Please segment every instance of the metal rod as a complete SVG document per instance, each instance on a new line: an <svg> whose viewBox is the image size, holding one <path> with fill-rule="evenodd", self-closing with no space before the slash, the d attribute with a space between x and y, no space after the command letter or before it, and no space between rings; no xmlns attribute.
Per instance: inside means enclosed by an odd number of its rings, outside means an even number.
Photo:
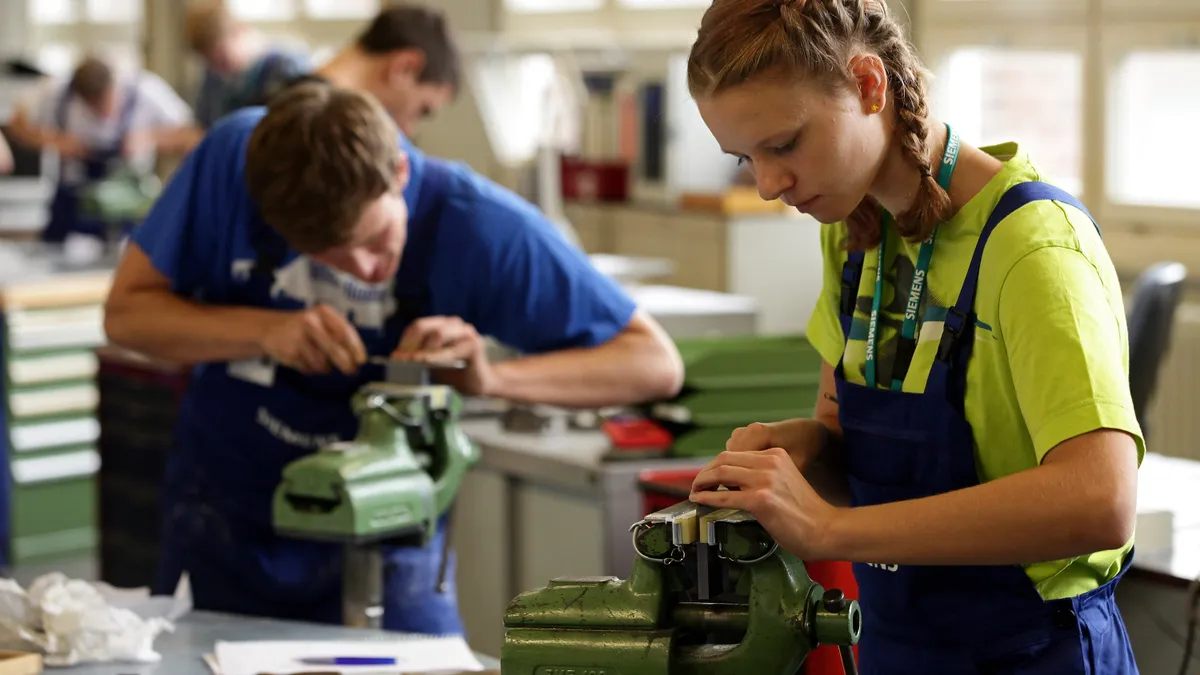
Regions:
<svg viewBox="0 0 1200 675"><path fill-rule="evenodd" d="M436 590L440 594L446 593L446 576L448 569L448 565L451 554L451 540L454 509L454 503L452 502L446 513L445 524L442 534L444 536Z"/></svg>
<svg viewBox="0 0 1200 675"><path fill-rule="evenodd" d="M348 545L344 548L343 565L343 623L349 627L378 629L382 627L384 588L383 557L379 548L371 545L364 546Z"/></svg>
<svg viewBox="0 0 1200 675"><path fill-rule="evenodd" d="M747 631L749 617L748 608L742 605L714 603L681 603L674 608L672 615L674 623L680 627L695 631L743 634Z"/></svg>
<svg viewBox="0 0 1200 675"><path fill-rule="evenodd" d="M858 675L859 672L856 663L852 647L847 645L839 645L839 652L841 659L843 668L845 675Z"/></svg>

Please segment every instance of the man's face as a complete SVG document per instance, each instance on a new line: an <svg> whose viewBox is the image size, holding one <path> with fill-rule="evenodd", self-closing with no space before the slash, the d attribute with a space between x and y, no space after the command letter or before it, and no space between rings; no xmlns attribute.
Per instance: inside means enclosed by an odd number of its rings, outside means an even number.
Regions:
<svg viewBox="0 0 1200 675"><path fill-rule="evenodd" d="M242 42L238 33L231 33L219 41L204 54L204 59L209 68L215 73L222 77L234 76L246 69L247 65Z"/></svg>
<svg viewBox="0 0 1200 675"><path fill-rule="evenodd" d="M411 138L416 132L418 124L452 101L455 93L453 87L445 83L421 82L419 78L424 66L424 56L419 52L410 50L399 52L385 60L382 75L373 93L382 104L405 134Z"/></svg>
<svg viewBox="0 0 1200 675"><path fill-rule="evenodd" d="M323 264L346 273L371 284L381 283L396 275L406 241L408 210L402 193L409 179L409 166L406 157L398 168L395 188L367 204L362 213L349 241L343 245L309 257Z"/></svg>

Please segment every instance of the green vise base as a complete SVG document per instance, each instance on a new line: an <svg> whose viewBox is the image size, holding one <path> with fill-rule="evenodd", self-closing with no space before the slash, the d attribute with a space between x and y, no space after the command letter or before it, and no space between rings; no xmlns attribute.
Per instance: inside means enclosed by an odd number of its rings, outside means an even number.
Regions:
<svg viewBox="0 0 1200 675"><path fill-rule="evenodd" d="M383 542L424 545L436 534L437 520L452 505L466 472L479 461L479 451L460 428L461 398L448 386L408 386L373 382L356 393L351 404L359 420L359 431L352 441L334 442L286 466L273 498L273 521L276 532L294 538L356 544Z"/></svg>
<svg viewBox="0 0 1200 675"><path fill-rule="evenodd" d="M849 647L857 643L861 629L861 614L857 603L812 581L800 559L775 547L772 553L732 567L738 601L700 602L683 599L688 577L681 563L665 564L638 555L629 578L558 578L543 588L521 594L510 603L505 616L506 635L501 654L501 675L793 675L812 649L821 644Z"/></svg>

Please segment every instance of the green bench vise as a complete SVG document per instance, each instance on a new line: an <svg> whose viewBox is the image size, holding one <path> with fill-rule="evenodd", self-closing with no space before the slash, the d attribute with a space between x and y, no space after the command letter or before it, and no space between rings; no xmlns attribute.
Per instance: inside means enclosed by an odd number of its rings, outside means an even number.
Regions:
<svg viewBox="0 0 1200 675"><path fill-rule="evenodd" d="M479 461L479 451L460 428L462 400L450 386L429 384L428 369L424 365L395 362L389 368L407 370L409 383L394 381L367 384L355 394L351 403L360 425L354 440L334 442L285 466L273 499L273 527L279 534L293 538L344 544L343 612L345 625L378 628L382 621L384 569L381 546L427 546L437 531L439 518L450 510L467 471ZM445 554L438 585L445 582Z"/></svg>
<svg viewBox="0 0 1200 675"><path fill-rule="evenodd" d="M543 588L518 595L510 604L505 615L506 634L501 653L502 675L741 675L790 675L796 673L811 650L820 645L838 645L846 675L857 675L852 648L859 640L862 616L858 604L836 589L826 590L810 579L801 560L781 549L749 513L731 510L711 510L686 501L650 515L632 527L636 556L630 578L559 578Z"/></svg>

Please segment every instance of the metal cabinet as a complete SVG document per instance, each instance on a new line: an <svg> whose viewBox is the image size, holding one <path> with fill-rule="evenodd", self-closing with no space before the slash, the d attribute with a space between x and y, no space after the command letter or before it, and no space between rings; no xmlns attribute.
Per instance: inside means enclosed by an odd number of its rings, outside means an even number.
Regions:
<svg viewBox="0 0 1200 675"><path fill-rule="evenodd" d="M0 292L2 309L3 377L3 427L1 437L5 445L8 495L6 518L7 564L37 564L86 555L94 549L97 540L95 475L99 469L96 372L97 360L93 350L104 342L102 304L108 285L108 274L94 275L69 275L27 283L8 284Z"/></svg>

